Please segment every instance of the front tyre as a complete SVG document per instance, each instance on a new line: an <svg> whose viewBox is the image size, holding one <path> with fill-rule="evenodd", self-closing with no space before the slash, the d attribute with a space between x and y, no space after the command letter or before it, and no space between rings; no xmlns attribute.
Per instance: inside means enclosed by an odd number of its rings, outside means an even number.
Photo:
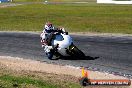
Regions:
<svg viewBox="0 0 132 88"><path fill-rule="evenodd" d="M50 52L46 53L46 54L48 58L48 59L52 60L53 56L53 53L51 52Z"/></svg>

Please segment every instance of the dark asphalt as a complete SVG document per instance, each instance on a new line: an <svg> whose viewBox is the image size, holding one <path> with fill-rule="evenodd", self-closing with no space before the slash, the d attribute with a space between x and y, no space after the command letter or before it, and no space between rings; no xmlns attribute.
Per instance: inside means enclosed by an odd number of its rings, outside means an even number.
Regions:
<svg viewBox="0 0 132 88"><path fill-rule="evenodd" d="M86 58L82 60L83 59L75 58L77 59L68 58L64 58L57 60L52 60L52 61L47 59L43 50L41 47L40 38L39 39L39 34L35 33L26 33L8 32L0 32L0 55L2 56L9 55L7 56L26 58L38 60L44 62L57 64L66 65L78 66L77 67L83 66L89 69L105 72L111 73L128 77L128 78L132 78L132 37L127 36L125 37L106 37L92 36L88 36L72 35L74 41L76 46L77 46L86 54ZM96 57L100 57L96 59L93 58Z"/></svg>

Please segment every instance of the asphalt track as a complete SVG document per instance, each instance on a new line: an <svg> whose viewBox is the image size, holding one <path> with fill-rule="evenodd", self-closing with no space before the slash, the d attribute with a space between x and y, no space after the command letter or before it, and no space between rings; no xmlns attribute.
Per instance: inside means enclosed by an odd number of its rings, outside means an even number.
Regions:
<svg viewBox="0 0 132 88"><path fill-rule="evenodd" d="M104 72L112 73L116 75L120 75L125 76L129 78L132 78L132 37L128 36L122 37L118 37L110 36L112 37L91 36L75 35L71 35L73 38L75 45L85 53L86 57L87 58L82 59L76 58L63 58L56 60L48 60L41 46L39 35L38 33L24 33L18 32L20 33L14 32L0 32L0 56L6 56L4 55L15 57L27 58L32 59L38 60L44 62L56 64L67 65L73 66L80 67L82 66L87 68L90 69L99 71ZM94 57L99 57L95 59Z"/></svg>

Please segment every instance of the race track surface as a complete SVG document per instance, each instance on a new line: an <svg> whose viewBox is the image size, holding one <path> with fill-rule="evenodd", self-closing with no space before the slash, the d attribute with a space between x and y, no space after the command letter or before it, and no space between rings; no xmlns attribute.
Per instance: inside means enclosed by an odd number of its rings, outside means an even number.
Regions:
<svg viewBox="0 0 132 88"><path fill-rule="evenodd" d="M128 77L128 78L132 78L132 37L128 36L124 37L107 37L91 36L75 35L71 35L73 38L75 45L80 49L86 54L86 58L82 59L76 58L62 58L58 60L48 60L41 46L39 35L38 33L30 33L4 32L0 32L0 55L2 56L6 56L4 55L15 57L28 58L38 60L44 62L57 64L74 66L78 67L83 66L89 69L105 72L111 73ZM94 57L99 57L95 59Z"/></svg>

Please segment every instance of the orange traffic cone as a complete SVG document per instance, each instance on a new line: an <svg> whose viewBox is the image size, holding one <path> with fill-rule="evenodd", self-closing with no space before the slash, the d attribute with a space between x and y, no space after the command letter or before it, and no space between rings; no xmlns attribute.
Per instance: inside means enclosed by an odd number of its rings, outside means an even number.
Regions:
<svg viewBox="0 0 132 88"><path fill-rule="evenodd" d="M88 77L88 72L84 70L84 66L82 69L82 77Z"/></svg>

